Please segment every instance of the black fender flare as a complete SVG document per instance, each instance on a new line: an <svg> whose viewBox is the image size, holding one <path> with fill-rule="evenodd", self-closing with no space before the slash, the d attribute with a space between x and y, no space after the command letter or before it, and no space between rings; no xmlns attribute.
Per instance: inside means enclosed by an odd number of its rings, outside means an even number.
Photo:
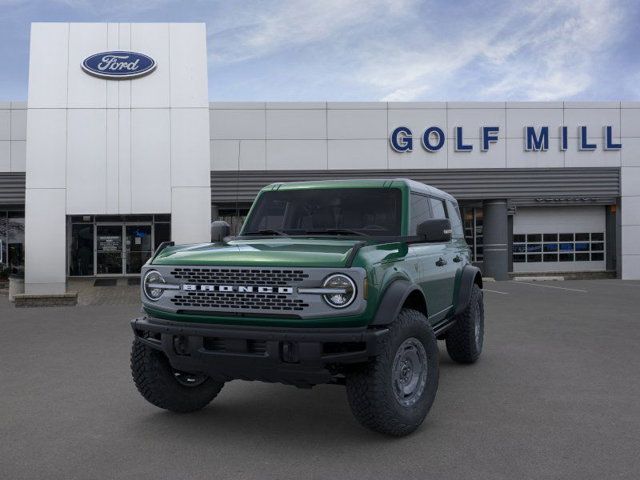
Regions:
<svg viewBox="0 0 640 480"><path fill-rule="evenodd" d="M377 311L371 324L373 326L385 326L395 321L406 300L413 292L418 291L422 297L426 306L426 300L422 291L419 286L405 279L398 279L393 281L385 290L379 303Z"/></svg>
<svg viewBox="0 0 640 480"><path fill-rule="evenodd" d="M457 315L463 312L467 306L470 300L471 292L474 283L477 283L481 289L483 288L482 281L482 274L478 268L469 264L464 267L461 275L455 311L454 314Z"/></svg>

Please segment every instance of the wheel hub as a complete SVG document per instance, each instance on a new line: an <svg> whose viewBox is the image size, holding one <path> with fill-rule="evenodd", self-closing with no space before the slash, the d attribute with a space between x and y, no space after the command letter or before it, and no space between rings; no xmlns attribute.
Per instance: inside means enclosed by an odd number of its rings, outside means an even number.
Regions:
<svg viewBox="0 0 640 480"><path fill-rule="evenodd" d="M423 344L417 339L413 337L407 339L401 344L396 353L393 366L392 377L394 395L399 403L404 406L410 406L417 402L422 395L426 384L427 374L427 356Z"/></svg>
<svg viewBox="0 0 640 480"><path fill-rule="evenodd" d="M173 370L174 377L178 383L184 386L191 387L195 387L201 385L207 379L207 375L199 374L189 373L176 370Z"/></svg>
<svg viewBox="0 0 640 480"><path fill-rule="evenodd" d="M412 375L412 367L409 361L405 360L401 362L400 380L401 382L406 383L409 381Z"/></svg>

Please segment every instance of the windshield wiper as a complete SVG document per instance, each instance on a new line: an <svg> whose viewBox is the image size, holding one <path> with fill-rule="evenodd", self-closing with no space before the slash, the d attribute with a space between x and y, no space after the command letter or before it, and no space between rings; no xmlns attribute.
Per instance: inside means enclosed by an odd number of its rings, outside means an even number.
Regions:
<svg viewBox="0 0 640 480"><path fill-rule="evenodd" d="M330 229L305 231L304 233L309 234L337 234L335 235L345 234L369 237L369 235L359 231L351 229L345 228L328 228Z"/></svg>
<svg viewBox="0 0 640 480"><path fill-rule="evenodd" d="M288 237L289 235L281 231L273 229L264 229L260 230L249 232L244 233L243 235L275 235Z"/></svg>

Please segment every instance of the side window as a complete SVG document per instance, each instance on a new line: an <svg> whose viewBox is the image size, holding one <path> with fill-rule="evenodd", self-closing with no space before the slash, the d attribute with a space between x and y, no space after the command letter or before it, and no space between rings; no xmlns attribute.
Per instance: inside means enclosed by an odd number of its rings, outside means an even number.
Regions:
<svg viewBox="0 0 640 480"><path fill-rule="evenodd" d="M433 218L439 219L440 218L447 218L445 207L443 200L435 198L430 197L429 199L431 204L431 208L433 213Z"/></svg>
<svg viewBox="0 0 640 480"><path fill-rule="evenodd" d="M417 226L422 222L431 218L431 213L428 200L428 197L419 194L411 193L410 208L410 230L409 235L415 235L417 232Z"/></svg>
<svg viewBox="0 0 640 480"><path fill-rule="evenodd" d="M447 199L446 204L449 218L451 222L452 228L453 238L463 238L464 236L463 227L459 211L457 207L454 203Z"/></svg>

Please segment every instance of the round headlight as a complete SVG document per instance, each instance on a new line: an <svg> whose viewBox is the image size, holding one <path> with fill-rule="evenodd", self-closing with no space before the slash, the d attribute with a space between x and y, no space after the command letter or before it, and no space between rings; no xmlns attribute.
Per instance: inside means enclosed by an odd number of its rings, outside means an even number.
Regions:
<svg viewBox="0 0 640 480"><path fill-rule="evenodd" d="M335 308L345 308L353 302L356 296L356 286L351 278L342 274L334 274L324 279L323 288L335 290L335 292L327 293L323 295L324 300L331 306Z"/></svg>
<svg viewBox="0 0 640 480"><path fill-rule="evenodd" d="M149 270L145 275L143 281L143 290L146 297L150 300L155 301L159 299L162 295L165 289L161 288L158 288L158 284L164 284L165 281L161 274L155 270Z"/></svg>

